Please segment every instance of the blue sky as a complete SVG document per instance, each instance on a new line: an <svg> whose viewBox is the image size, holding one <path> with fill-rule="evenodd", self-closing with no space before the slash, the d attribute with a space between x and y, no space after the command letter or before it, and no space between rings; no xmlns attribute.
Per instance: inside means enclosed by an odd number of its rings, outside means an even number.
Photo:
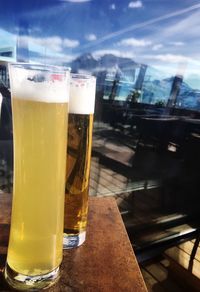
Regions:
<svg viewBox="0 0 200 292"><path fill-rule="evenodd" d="M4 47L16 44L16 39L20 33L22 40L28 43L31 52L30 56L35 60L42 61L45 57L46 62L52 63L56 61L58 64L64 62L69 62L78 56L84 53L90 52L97 58L106 53L111 53L118 56L130 58L137 62L148 64L170 75L179 72L183 72L186 78L190 83L199 78L200 66L200 1L192 0L82 0L30 0L24 1L18 0L0 0L1 7L0 14L0 47ZM197 81L193 86L200 87Z"/></svg>

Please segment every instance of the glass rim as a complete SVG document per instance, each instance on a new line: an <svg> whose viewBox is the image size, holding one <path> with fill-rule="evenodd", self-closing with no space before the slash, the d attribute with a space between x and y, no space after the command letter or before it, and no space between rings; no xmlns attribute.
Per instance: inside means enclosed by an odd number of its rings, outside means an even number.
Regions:
<svg viewBox="0 0 200 292"><path fill-rule="evenodd" d="M43 64L32 63L16 62L12 62L8 64L9 68L15 67L13 68L19 68L28 70L33 71L38 71L60 73L64 73L69 72L70 74L71 69L70 67L60 66L51 65Z"/></svg>
<svg viewBox="0 0 200 292"><path fill-rule="evenodd" d="M70 75L71 79L78 80L78 79L83 80L87 80L85 81L90 80L94 80L95 82L96 78L96 77L88 73L89 74L81 73L70 73Z"/></svg>

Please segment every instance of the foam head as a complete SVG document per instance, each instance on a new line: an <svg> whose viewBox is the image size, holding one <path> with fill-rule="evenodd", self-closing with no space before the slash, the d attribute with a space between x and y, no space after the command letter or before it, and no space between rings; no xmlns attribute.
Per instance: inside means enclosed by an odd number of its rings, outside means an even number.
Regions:
<svg viewBox="0 0 200 292"><path fill-rule="evenodd" d="M11 85L11 92L12 98L16 98L35 101L53 103L59 103L68 102L69 98L69 70L66 70L63 68L51 66L26 64L9 64L9 70Z"/></svg>
<svg viewBox="0 0 200 292"><path fill-rule="evenodd" d="M69 109L69 113L82 114L93 114L94 112L95 101L96 83L96 78L90 75L75 74L71 74L70 85L70 90Z"/></svg>

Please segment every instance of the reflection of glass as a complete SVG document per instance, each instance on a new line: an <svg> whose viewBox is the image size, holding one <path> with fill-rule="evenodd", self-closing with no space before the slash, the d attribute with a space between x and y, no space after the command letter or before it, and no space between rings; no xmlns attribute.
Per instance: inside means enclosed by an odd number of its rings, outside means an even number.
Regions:
<svg viewBox="0 0 200 292"><path fill-rule="evenodd" d="M93 116L94 112L95 92L96 79L93 76L73 74L71 79L70 90L69 117L68 139L67 172L66 193L65 216L65 222L64 226L65 230L64 237L64 248L69 248L78 246L85 242L88 206L88 194L91 156L92 138Z"/></svg>
<svg viewBox="0 0 200 292"><path fill-rule="evenodd" d="M2 99L3 99L1 93L0 94L0 118L1 116L1 111Z"/></svg>
<svg viewBox="0 0 200 292"><path fill-rule="evenodd" d="M10 236L7 260L7 265L5 269L5 277L7 281L12 287L23 290L36 289L45 287L53 283L57 277L59 268L62 258L63 225L65 176L67 117L68 110L69 72L65 72L61 69L55 67L15 64L10 66L13 119L14 141L14 181L12 215Z"/></svg>

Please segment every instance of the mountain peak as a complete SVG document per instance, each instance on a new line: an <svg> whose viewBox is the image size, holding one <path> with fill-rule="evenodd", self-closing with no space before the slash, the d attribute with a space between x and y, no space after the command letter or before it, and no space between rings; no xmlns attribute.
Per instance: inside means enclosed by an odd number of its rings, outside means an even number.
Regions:
<svg viewBox="0 0 200 292"><path fill-rule="evenodd" d="M77 58L81 59L79 58L84 59L94 59L91 53L86 53L82 55Z"/></svg>
<svg viewBox="0 0 200 292"><path fill-rule="evenodd" d="M120 57L110 53L102 55L97 59L91 54L93 53L85 53L73 61L72 61L70 65L72 69L72 71L84 70L88 70L93 71L97 68L104 68L110 69L115 67L116 68L121 68L132 67L134 68L137 63L136 63L132 60L130 58Z"/></svg>

